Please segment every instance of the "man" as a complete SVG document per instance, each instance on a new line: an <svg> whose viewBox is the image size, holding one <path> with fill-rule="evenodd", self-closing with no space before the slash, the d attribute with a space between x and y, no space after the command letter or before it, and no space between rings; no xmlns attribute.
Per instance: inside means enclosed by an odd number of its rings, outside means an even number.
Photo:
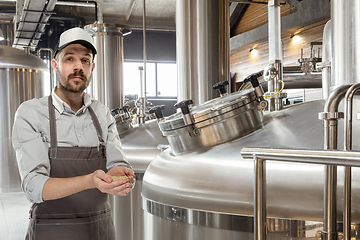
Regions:
<svg viewBox="0 0 360 240"><path fill-rule="evenodd" d="M60 37L58 48L52 61L52 65L58 76L58 83L50 96L39 99L32 99L21 104L15 115L13 130L13 145L15 150L22 182L22 187L27 197L33 204L30 213L30 223L26 238L39 240L46 239L107 240L114 239L114 228L111 218L111 212L107 194L126 196L132 188L135 180L135 176L129 163L125 160L117 130L115 121L108 108L99 102L90 98L84 91L89 84L93 70L95 66L93 60L96 53L92 37L84 30L80 28L74 28L64 32ZM112 180L115 175L121 180Z"/></svg>

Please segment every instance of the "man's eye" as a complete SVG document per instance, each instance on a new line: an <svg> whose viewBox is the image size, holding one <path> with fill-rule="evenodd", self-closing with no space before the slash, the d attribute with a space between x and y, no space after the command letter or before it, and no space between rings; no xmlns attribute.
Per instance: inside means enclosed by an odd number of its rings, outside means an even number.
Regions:
<svg viewBox="0 0 360 240"><path fill-rule="evenodd" d="M88 63L90 63L90 60L86 59L84 59L83 62Z"/></svg>

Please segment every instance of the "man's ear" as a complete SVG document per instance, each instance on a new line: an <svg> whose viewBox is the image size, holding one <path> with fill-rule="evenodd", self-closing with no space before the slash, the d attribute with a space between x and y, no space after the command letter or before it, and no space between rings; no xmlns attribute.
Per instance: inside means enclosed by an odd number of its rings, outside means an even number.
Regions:
<svg viewBox="0 0 360 240"><path fill-rule="evenodd" d="M55 71L55 73L58 73L58 63L56 59L54 57L51 62L52 66Z"/></svg>
<svg viewBox="0 0 360 240"><path fill-rule="evenodd" d="M94 70L95 66L95 62L93 62L92 71Z"/></svg>

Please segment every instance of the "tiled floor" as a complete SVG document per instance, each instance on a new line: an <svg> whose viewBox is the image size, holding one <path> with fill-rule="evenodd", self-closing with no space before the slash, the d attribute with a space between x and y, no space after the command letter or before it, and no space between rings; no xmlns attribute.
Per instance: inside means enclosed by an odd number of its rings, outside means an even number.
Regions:
<svg viewBox="0 0 360 240"><path fill-rule="evenodd" d="M29 217L29 211L31 204L26 198L23 192L17 192L13 193L0 193L0 240L24 240L28 225Z"/></svg>

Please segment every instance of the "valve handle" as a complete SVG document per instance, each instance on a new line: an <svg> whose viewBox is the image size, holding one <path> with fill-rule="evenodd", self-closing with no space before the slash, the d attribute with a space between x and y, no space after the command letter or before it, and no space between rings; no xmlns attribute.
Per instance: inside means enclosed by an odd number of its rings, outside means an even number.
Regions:
<svg viewBox="0 0 360 240"><path fill-rule="evenodd" d="M221 96L222 95L226 93L226 86L230 84L229 83L228 81L223 81L218 83L217 82L214 86L213 84L213 89L216 90L218 90Z"/></svg>
<svg viewBox="0 0 360 240"><path fill-rule="evenodd" d="M121 109L124 113L128 113L128 109L131 107L128 105L126 105L120 108L120 111Z"/></svg>
<svg viewBox="0 0 360 240"><path fill-rule="evenodd" d="M184 100L173 105L175 106L173 107L177 108L175 109L180 108L183 114L186 115L184 114L189 114L190 112L189 105L193 104L193 102L190 98L189 100Z"/></svg>
<svg viewBox="0 0 360 240"><path fill-rule="evenodd" d="M244 83L250 82L252 84L253 88L258 87L259 85L259 83L258 78L262 76L263 75L263 71L260 71L260 72L253 74L244 79Z"/></svg>
<svg viewBox="0 0 360 240"><path fill-rule="evenodd" d="M112 113L115 115L119 114L119 113L121 110L121 108L114 108L116 109L112 109L111 112Z"/></svg>
<svg viewBox="0 0 360 240"><path fill-rule="evenodd" d="M150 115L151 114L155 114L156 118L158 119L162 119L164 117L163 114L163 110L165 109L165 105L158 105L154 107L149 110Z"/></svg>

